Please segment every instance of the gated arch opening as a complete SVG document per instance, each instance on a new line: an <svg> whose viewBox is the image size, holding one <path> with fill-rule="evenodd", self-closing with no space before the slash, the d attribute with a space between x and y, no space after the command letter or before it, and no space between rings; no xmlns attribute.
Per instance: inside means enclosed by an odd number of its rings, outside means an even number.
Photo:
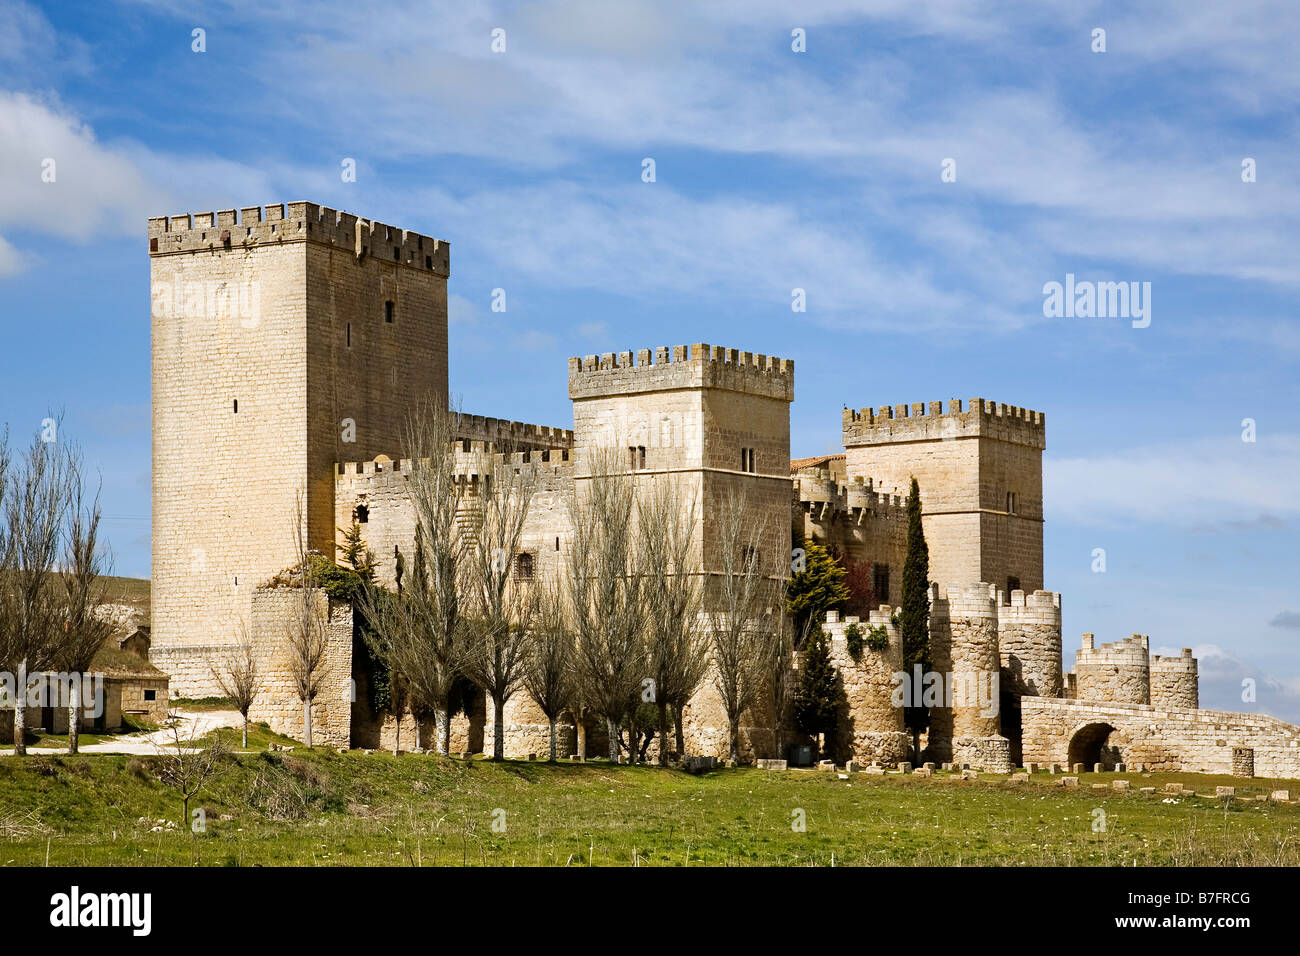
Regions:
<svg viewBox="0 0 1300 956"><path fill-rule="evenodd" d="M1075 732L1069 744L1068 755L1069 765L1083 764L1086 770L1091 771L1094 764L1101 763L1106 770L1113 769L1121 759L1118 747L1110 743L1110 736L1116 730L1112 725L1102 722L1094 722L1086 725Z"/></svg>

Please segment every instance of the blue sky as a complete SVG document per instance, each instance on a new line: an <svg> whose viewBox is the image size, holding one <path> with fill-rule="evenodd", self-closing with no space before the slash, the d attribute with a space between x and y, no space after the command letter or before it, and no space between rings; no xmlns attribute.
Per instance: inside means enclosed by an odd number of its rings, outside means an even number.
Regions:
<svg viewBox="0 0 1300 956"><path fill-rule="evenodd" d="M563 0L546 4L385 4L377 16L360 3L0 2L0 374L0 419L22 437L53 407L100 470L118 572L149 573L149 358L147 217L307 198L451 241L451 384L466 410L568 426L567 356L702 341L795 359L794 455L838 450L840 408L981 396L1046 412L1047 584L1064 595L1067 662L1085 630L1106 641L1148 632L1155 648L1195 647L1202 663L1202 706L1268 712L1300 722L1300 610L1296 475L1300 472L1298 99L1300 9L1289 3L905 2L726 2ZM1044 318L1043 286L1070 273L1082 280L1151 282L1151 326L1139 330L1122 318ZM508 312L490 311L491 290L506 289ZM791 312L791 289L806 289L807 312ZM1093 548L1106 549L1106 573L1092 572ZM505 29L505 53L490 50L492 29ZM1242 419L1255 419L1257 441L1242 442ZM1242 679L1256 681L1257 701L1241 701ZM344 159L356 160L357 182L341 181ZM1106 30L1106 52L1092 52L1094 28ZM793 29L806 31L806 53L792 51ZM641 181L645 157L656 161L656 182ZM56 160L56 181L41 182L44 159ZM956 181L940 181L943 160L955 160ZM1255 160L1256 182L1242 182L1243 159ZM192 51L194 29L205 30L206 52Z"/></svg>

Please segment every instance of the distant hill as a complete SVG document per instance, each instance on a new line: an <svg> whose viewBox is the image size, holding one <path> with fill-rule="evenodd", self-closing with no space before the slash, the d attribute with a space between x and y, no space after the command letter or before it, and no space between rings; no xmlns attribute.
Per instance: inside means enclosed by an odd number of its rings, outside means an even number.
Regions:
<svg viewBox="0 0 1300 956"><path fill-rule="evenodd" d="M150 581L146 579L110 576L103 579L106 587L105 604L119 606L122 610L122 614L112 616L125 623L124 618L129 617L133 623L148 625L151 619L150 588Z"/></svg>

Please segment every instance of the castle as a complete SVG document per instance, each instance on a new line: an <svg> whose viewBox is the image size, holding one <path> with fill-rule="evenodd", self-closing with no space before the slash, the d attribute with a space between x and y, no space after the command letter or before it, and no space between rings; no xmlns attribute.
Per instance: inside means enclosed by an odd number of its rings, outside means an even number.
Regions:
<svg viewBox="0 0 1300 956"><path fill-rule="evenodd" d="M1145 636L1097 647L1086 634L1072 673L1063 674L1060 595L1044 590L1042 456L1046 446L1044 414L979 398L842 411L844 454L790 461L790 404L794 398L794 362L747 351L696 344L570 358L571 429L464 415L457 450L459 471L471 485L504 468L531 470L538 482L514 573L526 578L561 567L571 534L567 504L586 477L590 449L618 447L637 480L670 473L702 505L696 561L703 572L716 570L714 510L729 492L744 489L773 530L762 551L776 555L806 540L825 543L869 570L879 607L864 621L829 613L825 626L847 698L837 748L860 762L893 765L915 758L896 697L903 653L891 605L900 595L907 523L901 495L917 478L930 553L932 667L961 692L934 711L923 759L1000 772L1025 764L1131 766L1300 777L1300 730L1272 718L1198 710L1197 665L1187 648L1176 658L1151 657ZM415 533L402 441L410 402L448 395L447 296L449 249L445 242L310 202L149 219L152 290L153 466L153 659L180 696L218 695L209 662L246 631L263 663L265 687L251 715L285 733L298 732L302 708L289 686L280 625L294 598L268 581L296 560L293 518L302 501L308 547L332 556L343 529L357 521L380 560L379 580L392 585L396 552L409 552ZM321 596L318 605L330 636L327 675L312 714L317 733L335 746L379 746L392 738L394 720L371 713L355 683L361 677L351 608ZM689 754L725 755L726 723L716 691L706 682L682 714ZM522 692L505 709L507 756L544 752L548 723ZM740 730L746 758L779 758L776 716L754 707ZM492 709L479 702L457 718L454 750L478 750L491 735ZM849 653L848 630L859 624L885 630L886 646ZM585 727L571 718L561 726L561 753L571 752Z"/></svg>

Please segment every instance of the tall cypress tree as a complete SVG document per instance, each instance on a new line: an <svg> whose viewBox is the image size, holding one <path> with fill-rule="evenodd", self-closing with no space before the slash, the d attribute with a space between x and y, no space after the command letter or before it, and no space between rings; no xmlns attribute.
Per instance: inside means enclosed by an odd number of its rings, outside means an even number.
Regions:
<svg viewBox="0 0 1300 956"><path fill-rule="evenodd" d="M902 596L899 623L903 654L903 668L911 683L915 665L919 663L924 673L930 668L929 613L929 556L922 525L920 491L917 480L913 477L906 504L908 516L907 550L903 569ZM919 734L928 726L929 718L928 708L921 706L904 706L904 723L912 731L914 758L920 760ZM912 686L913 699L919 700L920 687Z"/></svg>

